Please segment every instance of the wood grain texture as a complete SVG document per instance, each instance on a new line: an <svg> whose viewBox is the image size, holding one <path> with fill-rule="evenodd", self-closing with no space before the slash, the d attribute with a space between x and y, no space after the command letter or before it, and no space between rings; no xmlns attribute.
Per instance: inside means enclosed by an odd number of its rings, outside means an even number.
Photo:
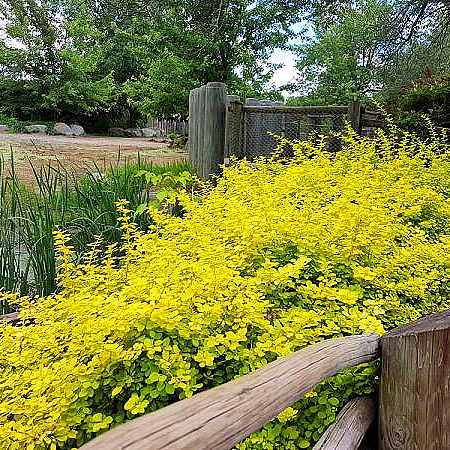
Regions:
<svg viewBox="0 0 450 450"><path fill-rule="evenodd" d="M190 449L203 450L207 449L222 450L229 449L265 424L308 392L320 382L346 368L376 359L379 353L379 335L369 333L363 335L327 340L280 359L252 373L213 389L206 391L120 426L99 437L82 447L83 450L119 450Z"/></svg>
<svg viewBox="0 0 450 450"><path fill-rule="evenodd" d="M382 337L382 366L380 392L379 431L379 448L383 450L403 449L420 450L450 450L450 310L446 312L429 316L395 330Z"/></svg>
<svg viewBox="0 0 450 450"><path fill-rule="evenodd" d="M189 100L189 119L188 126L189 124L188 141L188 147L189 161L194 167L197 163L197 155L198 141L196 124L197 116L197 103L198 89L194 89L190 91Z"/></svg>
<svg viewBox="0 0 450 450"><path fill-rule="evenodd" d="M375 417L375 404L372 398L368 397L359 397L352 400L346 404L337 417L335 422L328 428L314 447L313 450L358 450L365 435Z"/></svg>
<svg viewBox="0 0 450 450"><path fill-rule="evenodd" d="M205 96L205 116L203 124L204 128L204 146L202 156L202 167L200 172L201 178L208 179L212 175L216 175L220 174L220 167L224 162L226 123L226 116L227 102L226 85L222 83L211 82L206 85Z"/></svg>

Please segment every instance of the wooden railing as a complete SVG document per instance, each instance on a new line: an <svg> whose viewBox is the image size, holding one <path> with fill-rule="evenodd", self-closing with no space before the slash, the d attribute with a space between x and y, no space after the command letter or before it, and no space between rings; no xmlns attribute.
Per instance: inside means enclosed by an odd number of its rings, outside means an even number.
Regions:
<svg viewBox="0 0 450 450"><path fill-rule="evenodd" d="M271 363L256 371L230 382L121 425L85 444L80 450L148 450L164 449L227 450L263 426L314 388L317 384L343 370L378 358L381 352L382 365L379 406L378 442L372 442L370 448L386 450L432 449L449 450L450 443L450 310L442 313L429 316L395 330L381 337L371 333L323 341ZM358 450L376 414L375 400L369 397L357 397L345 405L334 423L325 431L313 450ZM18 320L16 316L6 320Z"/></svg>
<svg viewBox="0 0 450 450"><path fill-rule="evenodd" d="M374 360L379 354L379 336L375 334L366 334L324 341L306 348L289 356L280 359L254 372L218 387L201 393L118 427L83 446L82 450L139 449L201 449L228 450L267 423L322 381L349 367ZM367 428L360 432L361 441Z"/></svg>
<svg viewBox="0 0 450 450"><path fill-rule="evenodd" d="M14 312L12 313L11 313L3 315L0 316L0 321L5 321L11 323L15 323L19 322L19 316L18 312Z"/></svg>

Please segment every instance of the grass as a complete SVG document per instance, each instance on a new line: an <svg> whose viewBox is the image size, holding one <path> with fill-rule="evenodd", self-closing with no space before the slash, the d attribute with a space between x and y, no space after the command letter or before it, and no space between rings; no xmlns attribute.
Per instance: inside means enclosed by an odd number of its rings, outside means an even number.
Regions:
<svg viewBox="0 0 450 450"><path fill-rule="evenodd" d="M26 295L47 295L56 291L56 267L52 233L56 224L70 233L75 251L76 263L82 261L88 243L93 242L97 236L102 236L105 246L120 239L120 226L117 220L118 216L114 202L122 198L128 199L133 209L152 198L152 190L143 178L134 176L140 170L146 170L158 174L170 173L176 176L185 171L193 172L192 166L185 162L180 162L159 166L138 159L138 163L121 166L110 166L104 174L97 167L80 178L69 172L61 166L46 166L39 169L32 167L37 189L33 190L22 185L18 180L13 160L8 168L2 160L0 166L0 288ZM148 224L144 216L137 216L136 221L141 228L145 230ZM0 304L0 315L10 311L8 305Z"/></svg>

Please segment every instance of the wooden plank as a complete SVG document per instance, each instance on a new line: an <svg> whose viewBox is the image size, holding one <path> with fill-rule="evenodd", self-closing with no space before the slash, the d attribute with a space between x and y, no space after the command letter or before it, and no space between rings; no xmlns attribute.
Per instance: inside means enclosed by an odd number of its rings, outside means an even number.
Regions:
<svg viewBox="0 0 450 450"><path fill-rule="evenodd" d="M266 113L268 112L273 113L287 114L285 113L300 114L304 113L311 114L329 114L337 113L346 114L348 111L348 107L344 106L311 106L291 107L279 105L275 106L255 106L246 104L243 108L245 112L250 112L259 113L257 112Z"/></svg>
<svg viewBox="0 0 450 450"><path fill-rule="evenodd" d="M363 110L359 101L351 101L348 107L348 119L353 129L357 134L361 134L361 129L362 123L361 119Z"/></svg>
<svg viewBox="0 0 450 450"><path fill-rule="evenodd" d="M450 310L442 313L431 315L397 329L382 337L382 367L380 391L379 434L380 450L401 449L450 449Z"/></svg>
<svg viewBox="0 0 450 450"><path fill-rule="evenodd" d="M239 96L233 95L228 95L227 98L226 123L225 140L225 145L224 158L230 158L231 155L235 155L238 151L236 144L240 150L239 139L239 132L241 119L241 115L240 113L242 105L241 101Z"/></svg>
<svg viewBox="0 0 450 450"><path fill-rule="evenodd" d="M211 82L206 85L205 98L204 142L203 161L201 176L204 180L213 175L218 175L220 172L220 167L224 162L226 124L226 113L227 103L226 84Z"/></svg>
<svg viewBox="0 0 450 450"><path fill-rule="evenodd" d="M206 129L205 125L206 111L206 85L204 85L199 88L198 94L197 117L197 162L196 166L197 168L197 173L202 179L205 165L205 139Z"/></svg>
<svg viewBox="0 0 450 450"><path fill-rule="evenodd" d="M197 122L197 103L198 89L190 90L189 103L189 129L188 146L189 162L194 166L196 166L197 160L197 149L198 141L196 120Z"/></svg>
<svg viewBox="0 0 450 450"><path fill-rule="evenodd" d="M338 415L335 422L328 428L314 447L313 450L358 450L363 439L375 417L375 404L372 398L368 397L358 397L347 403Z"/></svg>
<svg viewBox="0 0 450 450"><path fill-rule="evenodd" d="M372 333L323 341L267 365L259 370L228 383L176 403L151 414L141 417L118 427L86 444L82 450L113 450L117 449L137 450L145 449L149 450L164 449L228 450L268 422L285 409L290 406L320 382L346 368L376 359L379 353L379 336Z"/></svg>
<svg viewBox="0 0 450 450"><path fill-rule="evenodd" d="M18 312L14 312L12 313L11 313L3 315L0 316L0 321L8 322L14 324L12 323L16 323L20 320Z"/></svg>

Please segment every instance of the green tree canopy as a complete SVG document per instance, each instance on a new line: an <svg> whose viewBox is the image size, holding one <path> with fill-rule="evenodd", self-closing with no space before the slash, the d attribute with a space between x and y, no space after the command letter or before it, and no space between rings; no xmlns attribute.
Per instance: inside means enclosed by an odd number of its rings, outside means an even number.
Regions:
<svg viewBox="0 0 450 450"><path fill-rule="evenodd" d="M1 54L0 59L2 94L0 94L0 107L4 112L22 115L56 114L92 116L104 114L117 115L119 110L132 121L137 113L164 116L176 113L186 113L188 93L190 89L208 81L221 81L227 83L235 92L249 95L263 95L268 88L272 67L266 61L275 48L285 48L294 34L290 25L299 21L307 1L297 0L215 0L206 2L198 0L110 0L99 2L91 0L0 0L4 36L0 41ZM20 85L22 94L21 109L11 98L11 91Z"/></svg>

